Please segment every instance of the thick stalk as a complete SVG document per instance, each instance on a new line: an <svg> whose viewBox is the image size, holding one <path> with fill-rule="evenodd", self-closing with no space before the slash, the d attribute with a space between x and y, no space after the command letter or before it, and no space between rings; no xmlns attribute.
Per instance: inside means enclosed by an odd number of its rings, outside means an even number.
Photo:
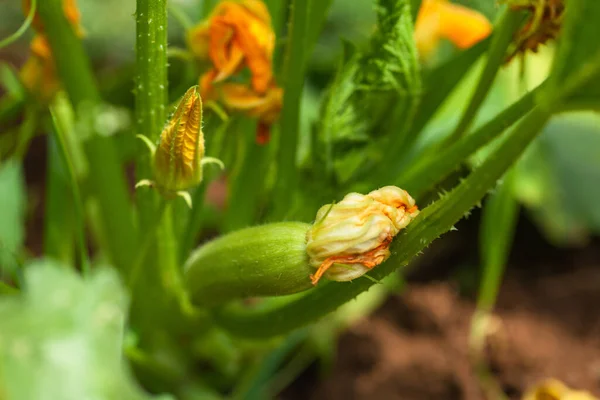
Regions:
<svg viewBox="0 0 600 400"><path fill-rule="evenodd" d="M136 8L136 62L135 101L136 133L147 136L153 142L157 142L166 120L167 88L167 0L138 0ZM136 192L140 215L140 226L143 231L152 224L153 219L152 215L155 211L154 196L151 191L141 190ZM150 155L144 144L139 142L136 157L136 175L138 180L152 178Z"/></svg>
<svg viewBox="0 0 600 400"><path fill-rule="evenodd" d="M293 0L291 7L291 20L288 35L288 45L286 51L284 71L284 104L281 116L281 124L277 162L278 168L278 177L274 192L275 201L274 208L275 219L283 218L288 210L294 194L298 179L296 160L299 131L300 110L307 56L307 39L311 0Z"/></svg>
<svg viewBox="0 0 600 400"><path fill-rule="evenodd" d="M432 205L424 209L416 220L411 223L394 241L391 248L392 255L387 261L373 270L369 275L376 280L381 280L401 266L406 264L436 238L447 231L482 199L504 173L519 157L545 124L551 115L538 108L532 111L510 134L479 168L473 171L469 177L447 195ZM216 321L235 334L241 336L262 338L279 335L307 324L324 316L371 287L375 283L368 279L358 279L347 283L326 283L298 299L266 309L256 310L225 308L215 312Z"/></svg>

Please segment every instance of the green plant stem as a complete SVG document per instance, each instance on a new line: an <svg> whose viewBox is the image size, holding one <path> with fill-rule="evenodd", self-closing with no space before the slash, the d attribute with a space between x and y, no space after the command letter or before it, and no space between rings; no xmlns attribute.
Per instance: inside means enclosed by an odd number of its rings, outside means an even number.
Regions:
<svg viewBox="0 0 600 400"><path fill-rule="evenodd" d="M541 86L535 88L479 129L438 153L435 157L425 157L419 162L414 164L394 183L406 190L417 199L421 198L423 194L432 189L457 168L471 155L497 137L534 108L536 95L540 92Z"/></svg>
<svg viewBox="0 0 600 400"><path fill-rule="evenodd" d="M488 197L483 209L480 232L480 239L481 261L483 268L483 273L476 309L472 317L469 344L470 355L471 361L488 398L501 399L506 399L487 363L485 357L485 346L490 327L490 313L495 303L502 281L516 226L519 205L513 194L513 185L515 173L514 169L506 173L503 181L492 195Z"/></svg>
<svg viewBox="0 0 600 400"><path fill-rule="evenodd" d="M448 231L475 205L481 200L486 193L504 173L519 157L549 119L550 114L536 107L524 118L480 167L476 169L458 186L447 195L422 211L418 218L396 237L391 247L391 256L386 262L373 269L370 274L373 279L380 280L408 262L440 235ZM227 307L215 311L215 320L235 335L250 337L261 338L279 335L307 324L320 318L352 299L372 286L374 282L368 279L361 279L348 283L326 283L298 299L268 309L252 310Z"/></svg>
<svg viewBox="0 0 600 400"><path fill-rule="evenodd" d="M271 149L267 146L256 143L254 137L246 141L246 150L243 152L244 158L237 169L236 173L229 175L229 192L228 209L225 217L224 226L226 232L250 226L255 222L265 182L264 176L267 175L269 163L272 154ZM245 132L252 129L244 129ZM241 126L248 126L248 124L244 124Z"/></svg>
<svg viewBox="0 0 600 400"><path fill-rule="evenodd" d="M76 246L78 255L77 260L84 275L89 275L90 269L90 263L87 251L87 245L85 231L85 216L83 208L83 201L75 173L75 169L70 155L67 149L64 133L57 122L57 115L51 107L51 114L53 123L53 127L52 131L62 163L66 168L67 177L69 181L68 185L70 189L73 202L73 216L75 227ZM66 239L62 236L62 240Z"/></svg>
<svg viewBox="0 0 600 400"><path fill-rule="evenodd" d="M304 77L308 55L307 48L307 38L310 10L312 0L293 0L291 7L291 17L285 61L284 72L284 91L283 108L281 116L279 144L277 163L278 168L277 175L277 182L274 188L274 217L278 219L283 218L289 208L293 198L298 179L296 164L297 149L299 134L300 110L302 93L304 84Z"/></svg>
<svg viewBox="0 0 600 400"><path fill-rule="evenodd" d="M136 55L135 104L136 133L144 135L149 138L151 142L157 142L166 121L167 87L167 0L137 0L136 7ZM140 228L144 231L152 222L155 205L154 194L150 191L137 191L136 195L140 220ZM143 143L139 141L136 156L136 176L138 180L145 179L151 179L152 175L150 159L150 154Z"/></svg>
<svg viewBox="0 0 600 400"><path fill-rule="evenodd" d="M503 182L499 185L496 191L488 199L483 209L480 236L481 257L483 268L483 274L480 292L477 304L478 309L488 313L494 306L510 251L517 220L519 205L513 193L514 171L510 171L506 175Z"/></svg>
<svg viewBox="0 0 600 400"><path fill-rule="evenodd" d="M471 126L479 110L489 91L500 68L503 64L506 58L507 51L517 30L521 26L523 19L523 14L505 8L504 12L497 27L495 28L488 51L487 60L470 101L453 133L446 139L445 143L453 143L464 135Z"/></svg>
<svg viewBox="0 0 600 400"><path fill-rule="evenodd" d="M88 186L99 202L105 236L108 238L108 256L118 268L125 269L129 267L134 256L136 237L128 191L120 160L111 140L95 134L91 123L96 111L96 106L101 102L89 61L80 42L64 14L61 0L45 0L38 4L38 13L44 24L58 73L74 108L82 121L90 121L88 127L94 134L83 145L89 164Z"/></svg>
<svg viewBox="0 0 600 400"><path fill-rule="evenodd" d="M425 73L423 80L425 89L423 98L427 100L421 103L416 115L412 129L413 133L410 138L414 141L422 130L431 119L434 114L462 80L467 70L478 60L488 47L490 42L490 38L486 38L467 50L461 52L444 63L432 70Z"/></svg>
<svg viewBox="0 0 600 400"><path fill-rule="evenodd" d="M68 168L61 154L60 145L56 136L50 136L48 140L46 176L47 183L45 190L43 244L43 253L47 256L60 261L65 265L74 266L73 253L75 236L73 228L74 224L72 211L74 198L65 195L69 190Z"/></svg>
<svg viewBox="0 0 600 400"><path fill-rule="evenodd" d="M128 281L128 285L131 291L133 291L137 282L149 249L153 242L156 236L157 230L159 227L168 204L166 200L161 199L152 224L144 231L144 235L141 239L139 248L137 250L137 256L129 272Z"/></svg>
<svg viewBox="0 0 600 400"><path fill-rule="evenodd" d="M23 23L16 32L4 39L0 41L0 49L4 48L17 40L25 33L31 24L33 20L37 6L37 0L31 0L30 9L28 15Z"/></svg>

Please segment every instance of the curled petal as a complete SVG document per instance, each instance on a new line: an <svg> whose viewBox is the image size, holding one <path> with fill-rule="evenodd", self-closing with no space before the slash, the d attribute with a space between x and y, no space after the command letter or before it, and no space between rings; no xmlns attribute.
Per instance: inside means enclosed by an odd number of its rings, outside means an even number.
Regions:
<svg viewBox="0 0 600 400"><path fill-rule="evenodd" d="M392 186L387 186L365 195L354 193L347 194L342 201L333 205L325 205L317 212L316 221L307 234L307 251L311 265L318 270L312 277L313 284L317 283L321 276L326 276L328 279L342 281L354 279L389 258L389 246L393 238L419 214L413 198L405 190Z"/></svg>
<svg viewBox="0 0 600 400"><path fill-rule="evenodd" d="M246 65L250 71L252 87L255 92L262 94L266 92L272 84L273 76L271 63L274 49L275 37L271 27L271 19L264 3L259 0L245 0L240 2L228 1L223 1L216 7L209 19L191 30L188 34L189 45L192 50L199 58L204 58L206 53L217 72L213 77L212 83L216 83L226 80Z"/></svg>
<svg viewBox="0 0 600 400"><path fill-rule="evenodd" d="M265 144L269 141L270 135L270 128L279 116L282 106L283 90L278 87L270 87L265 94L259 95L246 85L233 84L224 84L219 87L221 97L226 106L231 110L241 112L250 117L258 118L257 135L257 142L260 144Z"/></svg>
<svg viewBox="0 0 600 400"><path fill-rule="evenodd" d="M218 72L214 80L223 80L229 77L239 68L244 57L242 50L234 39L236 33L234 29L228 22L226 16L217 16L212 19L210 26L210 37L209 56L215 68Z"/></svg>

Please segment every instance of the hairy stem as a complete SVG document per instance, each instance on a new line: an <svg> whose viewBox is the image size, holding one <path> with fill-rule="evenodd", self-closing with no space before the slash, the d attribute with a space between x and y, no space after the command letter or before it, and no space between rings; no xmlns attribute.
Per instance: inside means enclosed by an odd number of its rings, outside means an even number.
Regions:
<svg viewBox="0 0 600 400"><path fill-rule="evenodd" d="M409 225L394 241L391 248L392 254L390 258L371 272L370 276L376 280L381 280L401 266L405 265L436 238L447 231L484 197L502 175L519 157L545 124L551 115L537 107L517 126L479 168L473 171L469 177L447 195L422 211L418 218ZM215 311L216 321L236 335L259 338L275 336L303 326L324 316L371 287L375 283L368 279L360 279L347 283L327 283L299 298L270 308L252 310L227 307Z"/></svg>
<svg viewBox="0 0 600 400"><path fill-rule="evenodd" d="M136 8L136 60L135 101L136 133L144 135L153 142L157 141L166 120L167 88L167 0L138 0ZM143 231L153 222L152 214L156 210L151 191L138 191L136 195L140 213L140 226ZM151 178L150 155L143 143L139 142L136 157L136 174L138 180Z"/></svg>

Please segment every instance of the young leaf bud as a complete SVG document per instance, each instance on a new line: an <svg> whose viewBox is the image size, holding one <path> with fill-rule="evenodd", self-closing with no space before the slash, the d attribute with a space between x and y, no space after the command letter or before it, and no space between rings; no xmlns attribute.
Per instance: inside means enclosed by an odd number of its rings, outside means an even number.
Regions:
<svg viewBox="0 0 600 400"><path fill-rule="evenodd" d="M387 186L366 194L350 193L339 203L324 206L317 212L316 221L308 232L306 249L310 259L310 264L318 270L311 277L312 284L316 284L322 276L335 281L348 281L361 276L369 270L385 261L390 255L389 246L394 236L417 216L419 212L414 200L407 192L394 186Z"/></svg>

